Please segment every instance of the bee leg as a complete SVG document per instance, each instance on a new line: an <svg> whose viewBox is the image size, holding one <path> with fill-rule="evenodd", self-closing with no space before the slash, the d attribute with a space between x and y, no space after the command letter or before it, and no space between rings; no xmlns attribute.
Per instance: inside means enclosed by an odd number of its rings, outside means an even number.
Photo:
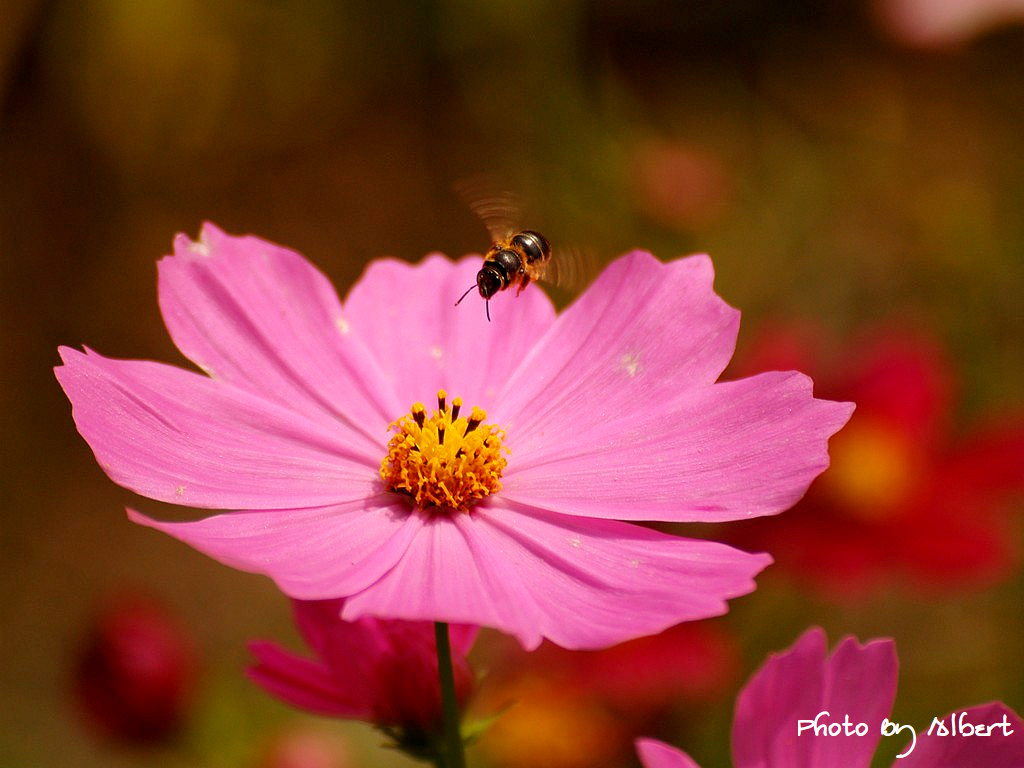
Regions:
<svg viewBox="0 0 1024 768"><path fill-rule="evenodd" d="M517 296L530 284L531 280L529 276L525 275L521 278L517 291Z"/></svg>

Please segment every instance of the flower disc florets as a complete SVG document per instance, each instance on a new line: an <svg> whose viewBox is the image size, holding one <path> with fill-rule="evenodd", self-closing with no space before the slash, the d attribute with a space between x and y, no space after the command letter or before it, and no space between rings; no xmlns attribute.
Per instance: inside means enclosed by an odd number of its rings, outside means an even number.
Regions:
<svg viewBox="0 0 1024 768"><path fill-rule="evenodd" d="M420 510L467 511L474 503L501 489L500 477L508 463L503 454L509 451L502 444L506 434L498 426L485 424L486 412L475 406L468 417L460 417L461 399L455 398L448 409L445 390L438 391L438 409L428 416L423 403L412 405L411 412L389 426L396 431L388 445L388 452L381 464L381 476L388 489L411 496Z"/></svg>

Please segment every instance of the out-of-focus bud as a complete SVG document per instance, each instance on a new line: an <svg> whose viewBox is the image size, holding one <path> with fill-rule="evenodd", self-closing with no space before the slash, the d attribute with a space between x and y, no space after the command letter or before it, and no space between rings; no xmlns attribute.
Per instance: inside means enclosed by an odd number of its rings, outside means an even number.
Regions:
<svg viewBox="0 0 1024 768"><path fill-rule="evenodd" d="M74 693L80 707L94 724L109 737L128 742L149 743L168 740L181 730L193 697L197 673L197 657L193 641L165 607L153 599L134 595L118 597L96 616L77 658L74 670Z"/></svg>

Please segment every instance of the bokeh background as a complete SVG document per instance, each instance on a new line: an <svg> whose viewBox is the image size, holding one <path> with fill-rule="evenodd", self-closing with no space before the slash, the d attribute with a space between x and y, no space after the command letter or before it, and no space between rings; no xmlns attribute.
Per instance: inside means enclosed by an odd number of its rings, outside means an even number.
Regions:
<svg viewBox="0 0 1024 768"><path fill-rule="evenodd" d="M655 0L426 0L7 0L0 9L0 503L0 766L237 766L306 768L411 765L368 727L305 717L276 704L244 678L246 639L265 636L296 645L287 603L265 579L234 572L125 519L123 507L137 501L107 480L78 436L52 372L58 344L86 344L108 355L184 362L163 331L155 300L155 263L182 229L195 236L202 220L290 245L317 262L343 294L373 257L478 252L487 247L486 231L452 189L455 180L485 172L529 201L529 226L607 260L637 246L666 259L698 250L713 254L718 292L745 313L734 374L794 364L815 376L819 393L862 402L828 472L800 508L765 527L721 526L705 533L774 552L778 562L728 616L608 657L570 659L552 651L519 661L499 638L484 638L477 663L488 672L477 706L483 712L521 701L470 755L478 766L628 766L633 735L660 735L708 765L727 765L729 723L735 692L768 652L786 647L810 624L824 625L834 643L843 634L896 637L902 665L895 719L922 727L949 710L999 698L1024 711L1021 524L1024 464L1024 9L1015 0L726 0L709 4ZM168 727L144 727L95 702L112 673L109 649L126 648L159 673L138 684Z"/></svg>

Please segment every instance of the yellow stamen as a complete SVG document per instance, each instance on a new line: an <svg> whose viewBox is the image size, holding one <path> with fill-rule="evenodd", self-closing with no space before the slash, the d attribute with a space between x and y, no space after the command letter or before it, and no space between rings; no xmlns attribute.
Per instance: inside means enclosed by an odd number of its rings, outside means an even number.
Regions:
<svg viewBox="0 0 1024 768"><path fill-rule="evenodd" d="M388 444L388 452L381 464L381 476L388 489L411 496L421 510L467 511L476 502L501 489L500 477L508 462L504 455L509 450L502 445L506 435L498 426L485 424L486 413L475 406L468 417L460 417L462 399L454 397L448 409L446 392L438 391L438 409L428 417L422 402L414 404L409 413L390 425L395 432Z"/></svg>

